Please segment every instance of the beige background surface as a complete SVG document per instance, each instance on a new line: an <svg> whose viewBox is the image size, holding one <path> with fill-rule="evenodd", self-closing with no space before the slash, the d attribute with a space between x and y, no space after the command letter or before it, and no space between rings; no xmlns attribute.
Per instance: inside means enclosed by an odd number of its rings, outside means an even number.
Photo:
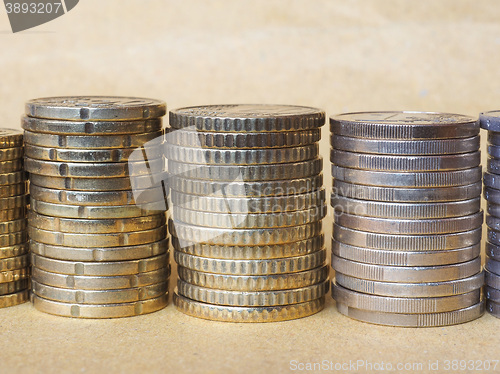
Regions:
<svg viewBox="0 0 500 374"><path fill-rule="evenodd" d="M135 95L166 99L170 107L215 103L285 103L318 106L330 113L359 110L423 110L456 112L474 115L500 106L500 3L493 0L424 0L419 2L399 0L356 1L267 0L249 1L82 0L75 9L63 17L33 30L12 35L5 12L0 10L0 116L3 127L18 127L25 99L43 96L93 94ZM297 321L263 325L242 325L207 322L182 315L171 306L153 315L121 320L99 321L70 320L38 313L28 304L0 311L0 372L104 372L249 373L289 373L291 359L303 362L365 360L375 363L385 362L422 363L426 373L428 361L462 359L472 360L499 359L500 321L489 316L462 326L418 330L378 327L349 320L336 312L330 300L325 311L315 316ZM325 127L323 143L324 156L328 159L328 131Z"/></svg>

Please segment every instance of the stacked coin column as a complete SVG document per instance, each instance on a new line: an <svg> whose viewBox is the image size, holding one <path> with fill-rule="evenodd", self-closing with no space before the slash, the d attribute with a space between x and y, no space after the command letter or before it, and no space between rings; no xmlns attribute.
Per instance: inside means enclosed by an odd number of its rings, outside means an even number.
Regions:
<svg viewBox="0 0 500 374"><path fill-rule="evenodd" d="M322 309L327 288L328 268L325 264L324 238L322 232L322 218L326 215L325 192L322 186L322 160L319 156L320 127L324 124L324 113L318 109L292 106L248 105L228 105L177 109L170 113L171 132L167 135L166 148L170 178L173 220L169 222L179 275L177 292L174 296L174 302L178 309L191 316L214 320L236 322L268 322L294 319L314 314Z"/></svg>
<svg viewBox="0 0 500 374"><path fill-rule="evenodd" d="M485 270L486 282L485 295L487 299L487 311L500 319L500 111L493 111L480 114L480 122L482 128L488 130L488 153L487 170L484 174L484 195L487 202L487 212L486 221L488 229L487 234L488 240L486 244L486 261Z"/></svg>
<svg viewBox="0 0 500 374"><path fill-rule="evenodd" d="M26 212L27 200L25 174L23 170L23 137L20 131L8 129L0 129L0 308L9 307L23 303L28 300L29 284L29 259L27 237Z"/></svg>
<svg viewBox="0 0 500 374"><path fill-rule="evenodd" d="M478 121L469 117L451 114L400 112L354 113L331 117L332 145L331 155L333 180L334 234L332 245L332 265L336 272L336 280L332 285L332 294L341 313L358 320L385 325L416 327L448 325L466 322L479 317L485 311L480 296L484 278L481 270L480 245L483 216L480 210L481 176Z"/></svg>
<svg viewBox="0 0 500 374"><path fill-rule="evenodd" d="M154 100L110 97L64 97L33 100L27 103L22 125L25 130L26 155L25 166L30 178L31 208L29 214L29 232L32 257L32 303L41 311L61 316L85 318L109 318L133 316L153 312L166 306L168 295L168 244L164 200L144 200L144 196L154 196L156 192L151 173L162 172L164 162L160 152L163 134L161 117L166 113L165 104ZM131 188L140 185L142 179L144 190Z"/></svg>

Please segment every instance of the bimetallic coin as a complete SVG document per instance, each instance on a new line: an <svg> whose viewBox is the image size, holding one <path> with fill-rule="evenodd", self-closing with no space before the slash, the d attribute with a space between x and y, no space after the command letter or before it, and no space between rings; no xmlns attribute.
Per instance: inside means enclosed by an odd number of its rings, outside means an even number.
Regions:
<svg viewBox="0 0 500 374"><path fill-rule="evenodd" d="M419 314L407 314L379 312L369 311L353 308L341 303L337 303L337 309L341 314L359 321L388 326L407 327L436 327L453 325L470 322L481 317L484 313L484 304L482 302L470 307L450 312Z"/></svg>
<svg viewBox="0 0 500 374"><path fill-rule="evenodd" d="M364 138L389 139L438 139L465 138L478 135L480 129L478 120L472 117L456 114L424 112L411 112L387 111L385 112L369 112L347 113L335 116L330 118L330 128L333 133L344 136Z"/></svg>
<svg viewBox="0 0 500 374"><path fill-rule="evenodd" d="M4 283L0 283L0 295L7 295L19 292L25 290L29 289L30 280L28 279L23 279L21 280L12 282Z"/></svg>
<svg viewBox="0 0 500 374"><path fill-rule="evenodd" d="M486 308L489 313L498 318L500 318L500 303L497 303L490 300L488 300L486 304Z"/></svg>
<svg viewBox="0 0 500 374"><path fill-rule="evenodd" d="M4 308L13 306L21 304L27 302L29 297L29 290L25 290L19 291L11 294L0 296L0 308Z"/></svg>
<svg viewBox="0 0 500 374"><path fill-rule="evenodd" d="M168 291L168 282L164 282L147 286L136 288L116 290L99 290L95 291L89 290L74 290L58 288L41 284L32 280L32 292L38 296L45 299L67 303L87 304L91 305L104 304L117 304L134 302L152 299L165 295Z"/></svg>
<svg viewBox="0 0 500 374"><path fill-rule="evenodd" d="M411 140L369 139L349 137L333 134L331 137L331 144L333 148L340 150L361 153L396 155L452 155L478 151L480 147L480 137L476 136L460 139L460 142L455 139L423 140Z"/></svg>
<svg viewBox="0 0 500 374"><path fill-rule="evenodd" d="M335 276L337 284L345 288L359 293L390 297L407 298L414 298L443 297L455 295L466 294L476 290L480 290L484 283L484 273L479 273L471 277L457 280L428 283L396 283L367 280L349 276L336 272Z"/></svg>
<svg viewBox="0 0 500 374"><path fill-rule="evenodd" d="M0 128L0 148L17 148L23 146L23 132L16 129Z"/></svg>
<svg viewBox="0 0 500 374"><path fill-rule="evenodd" d="M186 298L175 293L174 296L174 303L179 311L191 316L211 320L229 322L273 322L291 320L306 317L316 313L322 310L324 306L325 298L323 297L319 299L297 304L280 306L262 307L245 307L225 306L202 303Z"/></svg>
<svg viewBox="0 0 500 374"><path fill-rule="evenodd" d="M46 299L38 296L33 293L31 297L34 307L38 310L47 313L61 316L79 318L116 318L136 316L155 312L162 309L167 306L168 300L168 293L159 297L151 299L129 303L109 304L101 304L95 305L71 303L64 303Z"/></svg>
<svg viewBox="0 0 500 374"><path fill-rule="evenodd" d="M14 245L0 248L0 259L6 259L14 257L16 257L27 254L29 252L29 248L28 243L22 243L20 244Z"/></svg>
<svg viewBox="0 0 500 374"><path fill-rule="evenodd" d="M16 160L18 159L22 159L24 155L24 151L23 147L16 147L12 148L0 148L0 162Z"/></svg>
<svg viewBox="0 0 500 374"><path fill-rule="evenodd" d="M73 121L90 120L107 121L130 120L137 120L161 117L166 114L166 104L161 101L146 98L103 96L70 96L66 97L54 97L34 99L27 102L25 106L26 115L32 117Z"/></svg>
<svg viewBox="0 0 500 374"><path fill-rule="evenodd" d="M267 105L263 104L253 105L237 104L239 105L216 105L189 107L181 108L174 110L169 113L169 124L174 128L182 128L191 127L201 131L228 132L260 132L283 131L295 131L319 128L325 124L325 114L322 110L309 107L286 105Z"/></svg>

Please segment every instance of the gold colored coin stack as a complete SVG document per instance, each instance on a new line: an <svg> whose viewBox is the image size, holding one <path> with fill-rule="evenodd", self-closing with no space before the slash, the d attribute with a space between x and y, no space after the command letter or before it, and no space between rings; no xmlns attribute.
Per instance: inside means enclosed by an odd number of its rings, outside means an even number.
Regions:
<svg viewBox="0 0 500 374"><path fill-rule="evenodd" d="M481 270L480 245L483 217L480 209L481 181L479 125L475 118L452 114L405 112L376 112L372 113L348 113L331 118L332 144L331 154L333 183L332 205L335 213L332 247L332 265L336 272L336 279L332 286L332 295L341 313L361 321L391 326L424 327L450 325L470 321L481 316L485 309L480 296L485 277Z"/></svg>
<svg viewBox="0 0 500 374"><path fill-rule="evenodd" d="M27 240L26 208L28 201L26 190L26 177L23 168L23 136L21 131L7 129L0 129L0 308L14 306L28 301L29 287L29 252Z"/></svg>
<svg viewBox="0 0 500 374"><path fill-rule="evenodd" d="M314 314L323 308L328 285L328 268L325 264L325 253L321 222L326 213L325 192L322 186L322 160L319 156L320 127L324 124L325 114L320 110L306 107L261 105L221 105L178 109L170 113L171 130L166 137L166 151L170 181L173 219L169 224L179 276L174 302L179 310L191 316L213 320L236 322L268 322L296 319Z"/></svg>
<svg viewBox="0 0 500 374"><path fill-rule="evenodd" d="M110 318L135 316L160 310L167 305L168 297L169 258L164 196L161 187L152 185L152 172L162 173L164 165L161 149L163 139L162 120L167 108L163 102L147 99L112 97L62 97L32 100L27 103L22 125L25 130L25 167L30 177L31 208L28 215L30 243L32 255L32 301L37 309L50 314L82 318Z"/></svg>

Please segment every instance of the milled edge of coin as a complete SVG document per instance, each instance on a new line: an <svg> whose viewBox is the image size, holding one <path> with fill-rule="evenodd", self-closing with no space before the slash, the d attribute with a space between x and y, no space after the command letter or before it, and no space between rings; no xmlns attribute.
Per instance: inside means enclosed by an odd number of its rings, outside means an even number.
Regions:
<svg viewBox="0 0 500 374"><path fill-rule="evenodd" d="M0 148L15 148L23 146L23 132L19 130L15 129L1 128L0 131Z"/></svg>
<svg viewBox="0 0 500 374"><path fill-rule="evenodd" d="M30 274L30 271L28 267L24 268L1 272L0 273L0 283L6 283L13 282L29 278Z"/></svg>
<svg viewBox="0 0 500 374"><path fill-rule="evenodd" d="M303 303L283 306L261 307L235 307L215 305L203 303L188 299L174 292L174 303L177 309L185 314L195 317L205 319L228 322L274 322L291 320L306 317L314 314L324 309L325 297L315 300Z"/></svg>
<svg viewBox="0 0 500 374"><path fill-rule="evenodd" d="M5 259L7 258L20 256L28 253L30 249L28 243L21 243L19 244L0 248L0 259Z"/></svg>
<svg viewBox="0 0 500 374"><path fill-rule="evenodd" d="M0 148L0 161L3 162L8 161L12 161L18 159L22 159L24 155L24 149L21 145L20 147L4 148Z"/></svg>
<svg viewBox="0 0 500 374"><path fill-rule="evenodd" d="M28 267L30 264L30 257L28 254L24 254L19 256L7 258L0 259L0 272L2 272L22 269Z"/></svg>
<svg viewBox="0 0 500 374"><path fill-rule="evenodd" d="M10 233L8 234L1 234L0 237L0 249L6 247L11 247L20 244L25 243L28 239L28 237L27 230L22 230L22 231Z"/></svg>
<svg viewBox="0 0 500 374"><path fill-rule="evenodd" d="M22 291L28 289L30 284L30 278L26 278L16 281L4 283L0 283L0 295L4 296Z"/></svg>
<svg viewBox="0 0 500 374"><path fill-rule="evenodd" d="M407 297L444 297L454 295L463 294L480 289L484 284L484 273L482 272L471 277L457 280L439 282L419 283L403 283L385 282L369 280L349 276L336 272L336 280L337 284L345 288L356 292L381 296L402 298Z"/></svg>
<svg viewBox="0 0 500 374"><path fill-rule="evenodd" d="M5 308L10 307L24 303L28 301L29 299L29 290L27 289L25 290L19 291L15 293L0 296L0 308Z"/></svg>
<svg viewBox="0 0 500 374"><path fill-rule="evenodd" d="M96 179L94 178L89 178L53 177L30 173L30 183L45 188L63 190L69 190L95 192L121 191L132 190L131 180L129 177L105 178ZM138 176L133 178L135 185L140 187L144 182L144 185L149 187L151 184L151 176Z"/></svg>

